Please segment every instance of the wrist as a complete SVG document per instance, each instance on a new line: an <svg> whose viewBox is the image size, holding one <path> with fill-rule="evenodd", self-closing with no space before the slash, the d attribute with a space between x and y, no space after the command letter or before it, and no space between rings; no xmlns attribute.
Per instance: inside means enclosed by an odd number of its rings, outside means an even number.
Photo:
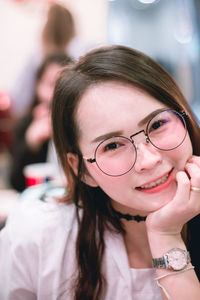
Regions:
<svg viewBox="0 0 200 300"><path fill-rule="evenodd" d="M167 269L175 271L180 271L186 268L187 268L191 261L190 255L188 251L180 248L173 248L167 252L162 256L161 257L153 258L152 261L153 268L160 269Z"/></svg>
<svg viewBox="0 0 200 300"><path fill-rule="evenodd" d="M180 234L170 235L161 234L155 233L149 233L148 236L149 243L152 256L153 257L159 257L163 255L171 249L174 248L179 248L185 250L186 250L186 247L184 242Z"/></svg>

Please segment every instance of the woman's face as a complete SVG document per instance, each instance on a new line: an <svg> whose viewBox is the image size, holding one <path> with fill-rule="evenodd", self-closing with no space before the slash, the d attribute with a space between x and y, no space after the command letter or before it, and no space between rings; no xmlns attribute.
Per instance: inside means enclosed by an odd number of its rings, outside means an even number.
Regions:
<svg viewBox="0 0 200 300"><path fill-rule="evenodd" d="M151 143L145 144L145 135L141 133L133 138L138 146L137 153L137 158L134 167L127 173L121 176L109 176L103 173L95 163L90 163L85 160L86 166L90 175L90 180L85 176L86 183L95 186L100 186L103 191L111 198L114 208L123 210L126 207L130 207L132 212L141 213L148 213L160 208L172 199L175 194L177 187L175 176L178 170L184 170L187 159L192 155L192 146L188 133L182 144L176 149L169 151L162 151L156 148ZM85 92L79 104L77 112L77 122L80 132L80 149L84 157L89 158L94 158L95 149L102 140L109 135L117 135L124 136L128 138L133 134L145 128L145 124L141 124L141 120L145 118L151 113L159 109L169 108L146 93L130 85L117 82L107 82L93 86ZM149 122L147 117L145 123ZM151 186L155 184L155 188Z"/></svg>
<svg viewBox="0 0 200 300"><path fill-rule="evenodd" d="M61 66L59 64L53 63L47 67L38 83L37 84L36 92L40 102L48 105L51 103L55 86L56 81L59 75L59 71L61 70Z"/></svg>

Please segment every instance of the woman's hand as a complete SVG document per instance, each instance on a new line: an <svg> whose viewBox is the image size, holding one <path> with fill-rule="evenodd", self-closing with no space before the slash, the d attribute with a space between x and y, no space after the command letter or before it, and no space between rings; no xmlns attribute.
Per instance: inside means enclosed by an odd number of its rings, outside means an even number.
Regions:
<svg viewBox="0 0 200 300"><path fill-rule="evenodd" d="M175 197L168 203L160 209L152 213L148 216L146 221L147 231L155 234L157 233L163 235L179 235L181 231L184 224L194 217L200 213L200 192L190 190L192 186L200 188L200 157L192 156L187 162L184 171L179 171L176 176L177 182L177 191Z"/></svg>
<svg viewBox="0 0 200 300"><path fill-rule="evenodd" d="M177 182L177 190L173 199L160 209L150 214L147 218L146 225L151 254L155 258L163 257L171 248L180 248L186 251L186 246L181 236L181 231L184 224L195 216L200 213L200 192L192 191L191 186L200 188L200 157L192 156L186 163L184 171L179 171L176 176ZM188 299L188 294L194 299L199 299L200 294L199 283L194 270L185 268L186 272L175 273L177 276L167 276L172 274L169 270L156 268L156 271L158 278L163 278L158 281L162 286L162 288L166 290L172 299ZM165 295L163 293L163 299L167 299Z"/></svg>

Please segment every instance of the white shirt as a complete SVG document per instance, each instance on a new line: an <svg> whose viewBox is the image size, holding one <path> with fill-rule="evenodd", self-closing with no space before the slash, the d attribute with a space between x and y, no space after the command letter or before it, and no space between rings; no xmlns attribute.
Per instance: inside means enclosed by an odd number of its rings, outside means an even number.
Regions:
<svg viewBox="0 0 200 300"><path fill-rule="evenodd" d="M9 218L6 226L0 233L0 299L3 300L65 300L72 300L73 296L70 287L76 275L76 271L75 246L78 226L76 218L75 207L73 204L58 203L52 200L49 202L44 202L39 199L41 192L41 188L32 188L22 194L21 202ZM105 297L101 300L120 300L124 299L129 300L162 300L160 289L155 284L154 279L153 270L145 269L144 270L130 269L123 239L120 234L115 234L107 231L105 234L105 244L106 246L103 263L103 269L108 284Z"/></svg>

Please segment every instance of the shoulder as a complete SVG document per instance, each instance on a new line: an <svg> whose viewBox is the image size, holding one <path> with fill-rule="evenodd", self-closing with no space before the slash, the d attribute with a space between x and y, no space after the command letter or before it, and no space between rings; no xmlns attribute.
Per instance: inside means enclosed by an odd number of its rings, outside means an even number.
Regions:
<svg viewBox="0 0 200 300"><path fill-rule="evenodd" d="M51 237L52 233L56 236L66 235L70 230L76 221L75 210L74 204L58 203L53 197L49 197L45 202L42 198L44 193L44 187L38 187L36 188L31 188L27 190L23 193L19 199L19 203L20 202L15 210L9 217L6 225L6 229L10 238L11 242L24 244L26 240L26 242L37 244Z"/></svg>

